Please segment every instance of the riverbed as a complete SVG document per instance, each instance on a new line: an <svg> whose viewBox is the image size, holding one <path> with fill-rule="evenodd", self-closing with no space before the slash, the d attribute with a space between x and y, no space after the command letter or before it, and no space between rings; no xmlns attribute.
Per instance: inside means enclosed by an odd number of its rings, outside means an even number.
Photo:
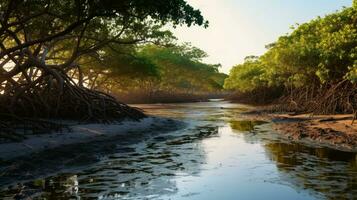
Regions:
<svg viewBox="0 0 357 200"><path fill-rule="evenodd" d="M29 160L16 163L1 163L0 180L1 185L0 199L26 198L39 199L166 199L228 200L245 199L249 200L264 199L357 199L357 154L315 146L307 146L289 141L274 131L271 122L250 120L241 114L251 109L249 106L218 100L207 102L171 104L158 104L136 105L151 115L179 120L185 123L177 130L167 130L148 134L144 138L141 134L128 137L113 138L109 141L94 142L84 145L70 146L62 151L51 151L34 155Z"/></svg>

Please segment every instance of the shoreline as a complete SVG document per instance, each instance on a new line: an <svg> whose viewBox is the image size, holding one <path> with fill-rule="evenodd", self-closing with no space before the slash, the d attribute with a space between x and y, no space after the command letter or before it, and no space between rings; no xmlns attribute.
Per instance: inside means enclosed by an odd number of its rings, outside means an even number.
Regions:
<svg viewBox="0 0 357 200"><path fill-rule="evenodd" d="M43 134L36 134L26 135L26 139L16 142L8 142L0 143L0 161L5 161L15 159L19 157L28 156L34 153L38 153L49 150L68 145L76 145L105 140L117 136L129 136L134 133L145 134L149 132L153 132L160 130L164 131L169 125L171 129L177 129L182 126L183 126L184 122L161 117L156 117L150 116L139 121L135 121L125 120L120 122L109 124L97 124L99 123L85 124L69 125L69 130L59 132L55 132Z"/></svg>
<svg viewBox="0 0 357 200"><path fill-rule="evenodd" d="M352 115L346 114L324 115L301 114L285 113L276 113L263 109L267 107L262 107L242 114L251 119L269 121L272 123L272 128L280 135L292 141L306 144L310 146L319 146L331 148L342 151L351 152L357 152L357 120L352 126Z"/></svg>

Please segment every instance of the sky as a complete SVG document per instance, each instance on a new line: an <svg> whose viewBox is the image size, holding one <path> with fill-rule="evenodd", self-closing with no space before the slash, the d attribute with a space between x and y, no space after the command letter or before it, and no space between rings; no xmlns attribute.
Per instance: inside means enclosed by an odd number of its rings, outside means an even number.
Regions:
<svg viewBox="0 0 357 200"><path fill-rule="evenodd" d="M229 73L230 68L238 64L243 62L245 57L251 55L261 55L266 51L265 46L277 40L278 37L287 33L291 32L291 26L297 23L304 23L318 16L322 16L340 9L344 6L352 6L352 0L186 0L190 5L201 10L202 14L211 23L207 29L201 27L179 27L172 30L181 42L189 42L193 45L207 52L210 56L203 61L214 64L218 63L222 64L221 72Z"/></svg>

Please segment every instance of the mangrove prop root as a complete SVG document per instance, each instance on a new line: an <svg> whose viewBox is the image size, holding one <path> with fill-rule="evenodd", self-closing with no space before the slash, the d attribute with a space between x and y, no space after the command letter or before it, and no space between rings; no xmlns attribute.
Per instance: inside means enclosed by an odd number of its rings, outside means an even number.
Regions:
<svg viewBox="0 0 357 200"><path fill-rule="evenodd" d="M12 87L0 94L0 129L4 131L6 127L11 127L12 123L27 124L32 124L33 127L44 127L57 126L48 121L34 120L37 119L59 119L78 120L88 122L94 122L107 123L129 118L134 120L138 120L146 116L139 110L118 101L111 96L99 91L95 91L78 85L64 72L58 72L55 77L53 74L43 74L35 80L26 82Z"/></svg>
<svg viewBox="0 0 357 200"><path fill-rule="evenodd" d="M295 89L286 93L290 95L285 95L278 100L278 106L274 110L278 111L301 112L317 114L340 114L344 113L353 114L353 119L357 118L356 117L357 111L357 85L353 84L348 81L340 81L342 82L326 84L320 87L303 88Z"/></svg>

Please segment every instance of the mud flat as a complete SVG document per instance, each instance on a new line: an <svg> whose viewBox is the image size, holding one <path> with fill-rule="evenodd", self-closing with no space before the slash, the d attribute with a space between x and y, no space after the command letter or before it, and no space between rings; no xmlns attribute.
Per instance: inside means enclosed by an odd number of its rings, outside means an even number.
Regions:
<svg viewBox="0 0 357 200"><path fill-rule="evenodd" d="M352 125L352 115L320 115L304 114L282 113L277 114L269 112L264 109L258 109L245 113L246 117L259 120L272 121L272 126L274 130L291 140L298 142L306 143L310 145L315 145L324 146L344 151L357 152L357 121Z"/></svg>
<svg viewBox="0 0 357 200"><path fill-rule="evenodd" d="M86 124L68 125L69 129L64 130L56 133L40 134L32 134L24 135L24 139L20 141L6 142L2 141L0 144L0 160L7 160L22 156L26 156L35 153L68 145L83 144L90 142L106 140L116 136L124 136L131 137L131 135L141 135L157 132L157 130L174 129L183 126L183 122L159 117L148 117L138 121L126 121L110 124Z"/></svg>

